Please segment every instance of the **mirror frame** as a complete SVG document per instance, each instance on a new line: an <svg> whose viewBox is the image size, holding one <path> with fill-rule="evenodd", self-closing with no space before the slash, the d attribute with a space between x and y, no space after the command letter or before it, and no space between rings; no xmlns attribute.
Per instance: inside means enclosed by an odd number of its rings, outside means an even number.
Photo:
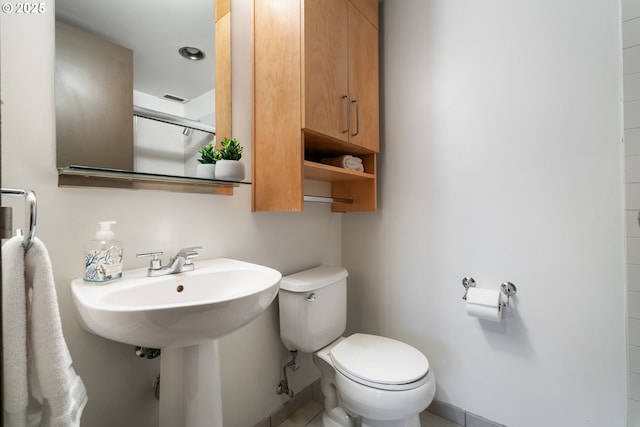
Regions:
<svg viewBox="0 0 640 427"><path fill-rule="evenodd" d="M231 21L230 0L216 0L215 7L215 36L216 76L215 81L216 87L215 108L216 142L218 146L220 141L225 138L232 138L231 124Z"/></svg>
<svg viewBox="0 0 640 427"><path fill-rule="evenodd" d="M129 171L102 170L95 168L78 167L70 166L58 168L58 186L102 187L141 189L151 189L167 191L231 195L234 187L241 183L235 182L204 180L199 178L179 177L170 177L160 178L156 176L150 179L149 174L139 174ZM216 66L215 83L216 88L215 109L216 145L224 138L232 138L231 116L231 17L230 0L216 0L214 13Z"/></svg>

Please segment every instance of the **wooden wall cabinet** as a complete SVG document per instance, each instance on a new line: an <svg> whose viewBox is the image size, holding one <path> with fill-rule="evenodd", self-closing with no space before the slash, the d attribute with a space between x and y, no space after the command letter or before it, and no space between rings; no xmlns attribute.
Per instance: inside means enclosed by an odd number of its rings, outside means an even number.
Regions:
<svg viewBox="0 0 640 427"><path fill-rule="evenodd" d="M254 0L253 91L253 211L303 211L304 179L330 182L332 196L336 198L353 199L353 204L332 203L332 211L376 211L376 157L379 150L378 33L378 0ZM356 172L319 163L319 159L344 154L356 155L364 159L365 173Z"/></svg>

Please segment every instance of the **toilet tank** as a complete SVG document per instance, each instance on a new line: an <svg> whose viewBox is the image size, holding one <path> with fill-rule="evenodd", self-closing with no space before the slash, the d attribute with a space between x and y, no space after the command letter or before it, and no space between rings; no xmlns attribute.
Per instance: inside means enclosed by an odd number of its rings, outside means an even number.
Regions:
<svg viewBox="0 0 640 427"><path fill-rule="evenodd" d="M315 352L333 341L342 335L346 328L346 279L349 273L342 267L324 265L283 277L280 283L279 298L280 333L282 341L289 350L298 350L304 352Z"/></svg>

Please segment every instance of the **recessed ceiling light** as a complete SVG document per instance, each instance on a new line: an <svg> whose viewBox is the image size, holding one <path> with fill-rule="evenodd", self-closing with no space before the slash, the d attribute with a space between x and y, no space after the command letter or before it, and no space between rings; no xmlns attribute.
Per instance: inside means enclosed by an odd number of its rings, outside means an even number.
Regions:
<svg viewBox="0 0 640 427"><path fill-rule="evenodd" d="M191 60L202 60L205 56L204 52L199 49L195 47L190 47L184 46L186 47L181 47L179 50L180 55L185 58Z"/></svg>

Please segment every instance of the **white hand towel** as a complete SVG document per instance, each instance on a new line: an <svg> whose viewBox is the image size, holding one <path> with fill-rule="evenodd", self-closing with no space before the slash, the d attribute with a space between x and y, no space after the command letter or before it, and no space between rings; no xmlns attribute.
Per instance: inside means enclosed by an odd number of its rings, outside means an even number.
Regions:
<svg viewBox="0 0 640 427"><path fill-rule="evenodd" d="M361 158L351 155L336 156L338 157L324 158L319 161L325 164L348 169L360 172L364 172L363 162Z"/></svg>
<svg viewBox="0 0 640 427"><path fill-rule="evenodd" d="M10 427L27 425L27 409L29 401L27 374L26 293L24 273L24 249L22 245L23 237L14 237L4 243L2 247L2 302L3 324L3 378L4 394L3 398L4 410L4 425Z"/></svg>
<svg viewBox="0 0 640 427"><path fill-rule="evenodd" d="M70 355L63 336L56 291L51 262L45 246L39 239L35 238L25 257L25 281L27 289L31 289L31 306L28 333L29 349L32 353L29 380L32 394L41 404L42 426L65 427L80 425L80 418L87 401L86 389L80 377L75 373Z"/></svg>

